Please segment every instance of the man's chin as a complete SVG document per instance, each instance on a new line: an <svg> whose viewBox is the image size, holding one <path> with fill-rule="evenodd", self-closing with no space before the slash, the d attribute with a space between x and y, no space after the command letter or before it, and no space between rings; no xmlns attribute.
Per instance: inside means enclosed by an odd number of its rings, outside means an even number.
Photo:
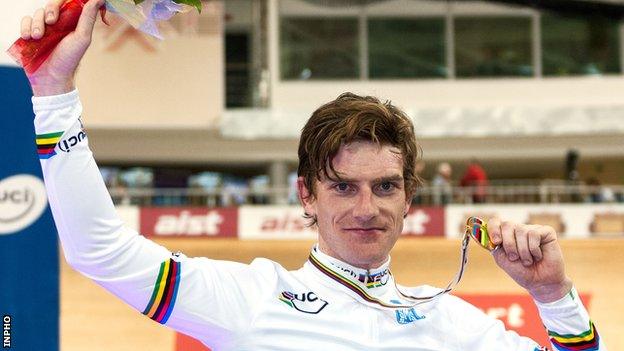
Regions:
<svg viewBox="0 0 624 351"><path fill-rule="evenodd" d="M351 258L351 264L355 266L360 268L367 269L376 268L382 265L387 259L388 255L386 254L380 254L379 250L371 252L360 250Z"/></svg>
<svg viewBox="0 0 624 351"><path fill-rule="evenodd" d="M377 229L365 230L351 229L343 230L343 235L347 236L351 238L351 240L363 245L378 245L385 235L385 231Z"/></svg>

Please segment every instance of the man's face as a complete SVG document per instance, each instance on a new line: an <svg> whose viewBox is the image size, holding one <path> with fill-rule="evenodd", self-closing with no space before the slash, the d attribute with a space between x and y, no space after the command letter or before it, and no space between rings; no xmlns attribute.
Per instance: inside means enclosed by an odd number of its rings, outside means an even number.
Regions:
<svg viewBox="0 0 624 351"><path fill-rule="evenodd" d="M317 217L319 232L319 246L322 252L355 266L362 268L374 268L383 264L403 229L403 218L409 208L410 200L406 198L403 174L403 161L399 150L394 147L366 141L357 141L342 146L333 161L333 165L341 180L324 178L315 181L315 196L305 196L310 194L301 177L298 181L300 195L307 214Z"/></svg>

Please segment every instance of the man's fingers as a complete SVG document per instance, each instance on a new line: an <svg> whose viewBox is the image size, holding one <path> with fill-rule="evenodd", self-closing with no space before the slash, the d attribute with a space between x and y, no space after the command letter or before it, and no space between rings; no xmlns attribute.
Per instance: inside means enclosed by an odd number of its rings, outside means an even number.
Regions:
<svg viewBox="0 0 624 351"><path fill-rule="evenodd" d="M90 39L92 35L94 25L96 20L97 14L98 9L105 3L105 0L90 0L84 7L81 16L77 25L76 32L80 35Z"/></svg>
<svg viewBox="0 0 624 351"><path fill-rule="evenodd" d="M529 250L531 254L535 261L541 261L543 257L542 249L541 248L542 232L544 228L538 229L532 229L528 231L528 244Z"/></svg>
<svg viewBox="0 0 624 351"><path fill-rule="evenodd" d="M510 222L503 222L500 227L501 228L502 244L506 254L509 260L514 261L518 260L519 258L518 250L516 245L515 232L515 225Z"/></svg>
<svg viewBox="0 0 624 351"><path fill-rule="evenodd" d="M40 39L44 34L45 27L44 18L44 9L42 8L38 8L35 12L32 18L31 27L31 37L34 39Z"/></svg>
<svg viewBox="0 0 624 351"><path fill-rule="evenodd" d="M65 0L54 0L49 2L48 2L45 8L45 23L49 25L56 23L58 19L59 11L60 7L64 1Z"/></svg>
<svg viewBox="0 0 624 351"><path fill-rule="evenodd" d="M487 222L487 224L488 234L492 243L496 246L501 244L502 242L501 230L500 226L501 226L500 220L497 216L493 218L489 218Z"/></svg>
<svg viewBox="0 0 624 351"><path fill-rule="evenodd" d="M533 263L533 258L531 252L529 248L529 241L528 237L530 227L522 225L517 225L515 228L515 232L516 244L518 251L519 256L523 265L528 266Z"/></svg>
<svg viewBox="0 0 624 351"><path fill-rule="evenodd" d="M31 39L31 31L32 19L30 16L26 16L22 18L20 31L21 33L21 38L26 40Z"/></svg>

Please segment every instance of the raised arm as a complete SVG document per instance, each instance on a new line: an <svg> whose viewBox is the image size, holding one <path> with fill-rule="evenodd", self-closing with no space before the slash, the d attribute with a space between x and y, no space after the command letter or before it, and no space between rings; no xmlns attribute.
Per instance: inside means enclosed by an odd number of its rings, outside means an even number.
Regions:
<svg viewBox="0 0 624 351"><path fill-rule="evenodd" d="M110 291L150 318L214 345L222 345L228 342L228 336L246 327L250 320L252 301L262 294L262 286L270 287L272 279L270 264L263 260L251 265L202 258L190 259L181 254L171 252L126 227L117 214L88 145L88 139L81 120L82 108L74 83L76 69L90 43L98 8L103 4L104 0L90 0L85 6L76 30L62 41L45 63L34 74L28 75L34 94L33 101L37 147L50 204L65 256L69 264L84 275ZM36 40L44 34L46 24L53 24L58 17L59 1L55 0L22 21L22 37Z"/></svg>

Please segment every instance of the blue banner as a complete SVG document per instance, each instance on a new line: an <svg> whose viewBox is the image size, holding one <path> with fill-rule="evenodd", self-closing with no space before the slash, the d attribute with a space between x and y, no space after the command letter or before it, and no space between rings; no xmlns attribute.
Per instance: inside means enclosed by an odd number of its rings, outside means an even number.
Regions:
<svg viewBox="0 0 624 351"><path fill-rule="evenodd" d="M15 67L0 66L0 128L3 144L0 154L0 256L2 260L0 267L0 316L2 320L2 349L31 351L38 350L59 351L59 264L56 232L47 201L35 145L32 108L30 88L22 70Z"/></svg>

